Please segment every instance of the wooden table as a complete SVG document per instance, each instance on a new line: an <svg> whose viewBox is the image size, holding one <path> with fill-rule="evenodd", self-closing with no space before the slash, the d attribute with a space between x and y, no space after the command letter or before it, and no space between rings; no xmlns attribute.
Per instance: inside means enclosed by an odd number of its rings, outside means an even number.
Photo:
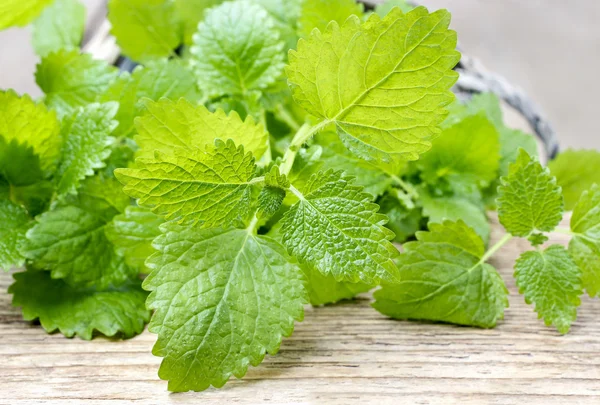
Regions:
<svg viewBox="0 0 600 405"><path fill-rule="evenodd" d="M600 404L600 301L584 297L579 318L568 336L560 336L554 329L546 328L518 294L511 276L513 261L528 244L517 240L505 246L493 261L507 282L511 295L505 321L493 330L390 320L370 308L368 294L357 300L320 308L307 308L305 321L298 324L292 337L285 340L278 355L269 357L258 368L251 368L243 380L231 380L222 390L210 389L201 393L169 394L166 389L167 384L156 377L160 359L150 355L155 336L147 332L129 341L111 341L102 337L89 342L78 339L67 339L58 334L48 335L38 326L22 320L18 309L12 308L6 289L12 280L9 274L0 274L0 404L124 404L362 404L517 404L521 405ZM498 225L494 227L494 239L499 237ZM566 242L558 236L554 241Z"/></svg>

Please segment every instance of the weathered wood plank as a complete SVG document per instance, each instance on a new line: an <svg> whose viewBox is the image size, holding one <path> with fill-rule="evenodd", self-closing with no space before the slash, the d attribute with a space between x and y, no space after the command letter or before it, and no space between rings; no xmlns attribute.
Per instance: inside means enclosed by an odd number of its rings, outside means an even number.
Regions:
<svg viewBox="0 0 600 405"><path fill-rule="evenodd" d="M0 404L24 404L47 403L66 405L93 403L116 405L136 403L153 404L253 404L257 403L286 404L473 404L587 404L600 402L600 301L584 298L579 317L568 336L561 336L541 322L518 294L512 278L512 264L519 253L528 247L527 242L515 240L505 247L493 261L507 281L511 296L505 320L493 331L445 325L394 321L381 316L369 306L370 299L368 294L357 300L323 308L307 308L305 321L297 325L294 335L285 340L278 355L267 358L261 366L251 369L243 380L233 380L222 390L211 389L201 393L168 394L165 383L156 377L160 360L149 353L156 337L148 332L128 341L114 341L100 337L91 342L65 338L58 334L48 335L38 326L22 321L18 309L12 308L6 289L11 282L9 274L0 274ZM565 243L565 237L558 235L551 242ZM494 239L498 239L499 229L495 226Z"/></svg>

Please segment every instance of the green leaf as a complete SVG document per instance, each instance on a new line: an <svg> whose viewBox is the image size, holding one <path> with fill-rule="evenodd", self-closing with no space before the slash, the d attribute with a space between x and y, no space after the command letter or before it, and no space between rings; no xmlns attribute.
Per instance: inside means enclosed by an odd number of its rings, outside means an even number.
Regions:
<svg viewBox="0 0 600 405"><path fill-rule="evenodd" d="M244 95L249 91L263 89L273 83L283 72L283 44L273 21L264 8L248 1L241 0L225 3L207 11L204 20L198 25L198 31L194 36L194 45L191 49L193 63L200 88L210 96L216 97L229 94Z"/></svg>
<svg viewBox="0 0 600 405"><path fill-rule="evenodd" d="M417 241L404 244L405 253L400 256L399 264L401 281L397 284L386 284L374 294L376 300L373 305L376 310L393 318L437 321L488 328L494 327L499 319L503 319L504 308L508 307L508 292L500 276L494 267L483 262L484 244L480 237L462 221L456 222L447 221L442 224L429 224L430 232L417 232Z"/></svg>
<svg viewBox="0 0 600 405"><path fill-rule="evenodd" d="M192 103L197 102L200 98L200 93L196 86L196 80L192 72L177 60L149 61L145 66L138 66L131 75L125 73L121 75L101 98L101 101L119 101L119 110L116 117L120 124L114 136L131 136L134 131L134 119L142 113L148 100L141 100L147 98L156 102L163 97L176 100L183 98Z"/></svg>
<svg viewBox="0 0 600 405"><path fill-rule="evenodd" d="M380 212L386 215L390 220L385 226L395 233L394 242L403 243L409 238L413 236L421 227L423 218L421 209L415 207L413 203L409 207L405 203L405 196L399 197L399 189L392 189L377 201L380 206Z"/></svg>
<svg viewBox="0 0 600 405"><path fill-rule="evenodd" d="M562 219L563 211L563 200L561 189L556 183L556 179L550 175L549 169L545 168L536 160L531 158L522 148L516 162L509 166L509 175L502 178L497 201L499 220L506 230L515 236L526 237L531 233L540 231L549 232L553 230Z"/></svg>
<svg viewBox="0 0 600 405"><path fill-rule="evenodd" d="M123 193L122 186L115 178L107 178L101 175L85 178L78 190L76 195L71 195L63 196L60 205L75 205L90 213L103 218L106 222L110 222L115 215L123 212L130 205L131 201L130 197Z"/></svg>
<svg viewBox="0 0 600 405"><path fill-rule="evenodd" d="M174 0L110 0L108 4L108 18L112 26L112 34L117 38L117 43L124 54L135 61L144 62L150 60L174 55L174 50L181 44L183 35L183 26L180 22Z"/></svg>
<svg viewBox="0 0 600 405"><path fill-rule="evenodd" d="M30 226L30 218L24 208L7 200L0 199L0 269L9 270L14 267L19 267L23 265L25 260L20 251L22 245L25 240L25 235Z"/></svg>
<svg viewBox="0 0 600 405"><path fill-rule="evenodd" d="M323 32L331 21L335 21L341 26L352 14L360 18L363 16L363 5L353 0L303 0L299 22L299 32L302 37L308 37L315 28Z"/></svg>
<svg viewBox="0 0 600 405"><path fill-rule="evenodd" d="M324 32L315 31L305 40L299 40L298 51L291 51L289 55L290 64L286 70L294 99L311 114L323 120L322 124L335 123L343 143L355 153L366 160L382 160L387 161L400 159L415 160L431 146L430 140L440 132L437 127L447 115L445 107L455 98L450 89L459 75L451 70L461 57L456 50L456 33L448 29L450 15L445 9L429 14L425 8L419 7L404 16L399 9L395 9L383 19L373 13L363 25L357 17L351 17L341 27L336 23L330 24Z"/></svg>
<svg viewBox="0 0 600 405"><path fill-rule="evenodd" d="M145 269L145 261L155 250L152 246L152 242L156 237L160 235L160 225L164 222L162 218L156 215L149 210L144 208L131 206L126 208L125 213L116 216L106 229L106 234L109 240L113 243L128 265L141 271Z"/></svg>
<svg viewBox="0 0 600 405"><path fill-rule="evenodd" d="M515 276L520 293L524 294L525 300L528 304L534 304L539 317L544 319L546 326L554 325L561 334L567 333L572 323L577 317L577 308L580 304L579 296L583 293L581 282L581 272L569 255L568 251L561 245L553 245L543 251L530 251L522 254L515 264Z"/></svg>
<svg viewBox="0 0 600 405"><path fill-rule="evenodd" d="M339 282L330 274L324 276L321 272L306 264L300 266L305 275L306 281L306 290L308 290L310 305L317 306L334 303L344 300L351 299L361 293L370 291L375 286L363 283L357 283Z"/></svg>
<svg viewBox="0 0 600 405"><path fill-rule="evenodd" d="M43 58L35 73L36 82L46 95L45 100L46 105L56 110L61 117L72 112L78 107L82 107L99 99L100 95L106 91L117 75L117 71L115 67L108 65L105 61L95 60L88 54L80 54L78 50L63 50L49 54Z"/></svg>
<svg viewBox="0 0 600 405"><path fill-rule="evenodd" d="M592 150L566 150L558 155L555 160L551 161L548 165L553 175L556 176L558 184L562 189L565 200L565 209L569 210L573 210L584 190L588 190L594 183L600 183L600 152Z"/></svg>
<svg viewBox="0 0 600 405"><path fill-rule="evenodd" d="M273 19L276 27L280 34L280 38L286 43L284 49L286 54L289 49L293 49L297 46L298 36L297 32L298 28L298 24L301 14L301 6L304 0L252 0L253 2L258 4L265 8L265 9Z"/></svg>
<svg viewBox="0 0 600 405"><path fill-rule="evenodd" d="M394 234L383 226L388 221L384 215L377 213L379 207L373 203L370 195L363 192L362 187L352 185L351 180L340 172L329 171L314 174L302 190L291 189L300 200L286 212L281 222L284 243L291 254L303 262L313 266L326 275L331 274L337 281L362 282L369 284L376 283L382 280L396 280L398 271L393 261L399 255L398 251L390 242Z"/></svg>
<svg viewBox="0 0 600 405"><path fill-rule="evenodd" d="M27 186L43 180L45 176L40 164L40 157L35 153L34 149L26 143L19 143L18 140L13 138L10 142L7 142L4 137L0 135L0 175L12 186Z"/></svg>
<svg viewBox="0 0 600 405"><path fill-rule="evenodd" d="M191 45L193 36L197 31L199 22L203 20L205 11L224 2L224 0L175 0L175 5L179 19L183 22L184 28L184 43L187 45Z"/></svg>
<svg viewBox="0 0 600 405"><path fill-rule="evenodd" d="M383 18L395 7L399 7L402 12L407 13L414 9L414 6L408 4L406 0L386 0L385 2L377 5L374 11Z"/></svg>
<svg viewBox="0 0 600 405"><path fill-rule="evenodd" d="M65 206L45 213L38 217L35 225L27 233L27 240L23 246L22 253L26 258L34 261L36 266L44 269L51 270L52 278L61 278L69 285L79 287L97 286L101 290L111 285L119 285L136 275L135 271L127 266L116 253L112 244L107 238L105 233L106 221L102 216L95 215L77 206Z"/></svg>
<svg viewBox="0 0 600 405"><path fill-rule="evenodd" d="M416 164L421 171L421 176L425 181L435 185L439 179L451 175L458 175L473 182L479 186L484 187L497 178L499 166L500 152L499 136L493 124L482 114L467 117L451 126L444 129L441 136L434 141L431 150L424 154Z"/></svg>
<svg viewBox="0 0 600 405"><path fill-rule="evenodd" d="M59 156L61 143L59 123L54 112L48 111L43 104L34 103L28 95L20 97L11 90L6 91L0 91L0 135L4 137L7 142L15 141L21 144L26 144L33 148L33 152L39 156L42 170L49 170L53 168Z"/></svg>
<svg viewBox="0 0 600 405"><path fill-rule="evenodd" d="M571 219L571 230L574 234L569 244L569 252L574 261L580 268L582 272L582 280L583 286L591 297L597 296L600 289L600 186L594 184L590 190L584 191L579 201L575 206Z"/></svg>
<svg viewBox="0 0 600 405"><path fill-rule="evenodd" d="M265 186L261 191L258 197L258 214L259 218L269 218L276 214L279 211L286 196L286 190L290 187L290 183L287 179L287 176L280 174L280 170L278 166L273 166L270 171L265 174Z"/></svg>
<svg viewBox="0 0 600 405"><path fill-rule="evenodd" d="M76 335L85 340L91 340L96 330L106 336L120 336L124 338L129 338L142 332L150 317L150 311L145 309L146 293L139 287L139 281L116 289L112 288L105 291L101 291L93 289L73 288L61 280L52 279L47 272L30 270L14 274L15 282L9 287L8 292L14 294L12 304L22 308L23 318L28 321L39 320L43 328L49 333L59 330L63 334L68 337Z"/></svg>
<svg viewBox="0 0 600 405"><path fill-rule="evenodd" d="M264 155L268 148L269 137L263 126L256 123L252 117L248 116L243 122L237 113L233 112L228 115L221 110L211 113L203 106L195 106L183 99L176 102L164 99L157 102L146 101L145 106L147 111L135 121L138 134L135 139L141 149L136 156L150 158L154 156L155 151L171 154L177 149L187 150L195 148L203 148L207 145L213 145L216 139L226 140L231 139L237 145L243 145L246 150L253 153L255 159L259 159Z"/></svg>
<svg viewBox="0 0 600 405"><path fill-rule="evenodd" d="M245 230L229 229L201 229L197 227L184 227L171 223L163 225L163 234L154 242L159 251L149 259L148 265L154 270L144 282L144 288L151 291L147 306L155 311L149 329L159 336L152 353L163 358L158 377L169 381L169 391L203 390L211 386L222 387L232 374L240 379L246 372L249 365L257 366L264 358L265 353L274 354L278 351L282 338L291 334L295 320L300 321L303 317L303 305L306 301L302 274L279 243L268 237L249 234Z"/></svg>
<svg viewBox="0 0 600 405"><path fill-rule="evenodd" d="M153 159L141 158L136 159L137 168L116 170L115 175L125 185L124 190L126 194L139 200L139 205L151 207L156 214L165 216L167 220L178 219L182 222L202 222L207 228L231 224L248 216L250 209L251 180L254 175L256 167L251 153L245 153L242 146L238 147L230 140L225 143L217 139L215 150L200 151L200 149L176 150L174 155L167 155L157 152Z"/></svg>
<svg viewBox="0 0 600 405"><path fill-rule="evenodd" d="M46 6L47 6L54 0L3 0L0 5L0 30L3 30L12 26L24 26L28 24L38 16Z"/></svg>
<svg viewBox="0 0 600 405"><path fill-rule="evenodd" d="M74 193L83 179L94 174L94 170L104 167L104 162L110 154L110 145L115 141L110 135L117 125L117 121L113 120L118 108L118 103L112 102L103 104L94 103L81 108L63 122L63 137L65 141L62 154L63 157L55 175L58 180L57 188L58 194L69 193Z"/></svg>
<svg viewBox="0 0 600 405"><path fill-rule="evenodd" d="M41 56L45 56L50 53L64 49L69 49L78 48L82 40L85 28L86 16L86 10L84 5L77 0L55 0L52 4L44 10L40 16L33 24L33 33L32 40L33 46L37 54Z"/></svg>

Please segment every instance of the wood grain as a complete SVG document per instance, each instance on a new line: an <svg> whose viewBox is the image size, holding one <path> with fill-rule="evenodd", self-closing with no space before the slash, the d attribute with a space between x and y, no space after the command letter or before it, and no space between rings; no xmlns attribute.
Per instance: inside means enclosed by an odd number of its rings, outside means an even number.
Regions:
<svg viewBox="0 0 600 405"><path fill-rule="evenodd" d="M147 332L129 341L113 341L100 337L90 342L46 334L41 327L22 320L18 309L12 307L6 289L11 282L10 274L0 274L0 404L7 405L48 403L65 405L86 404L270 404L504 404L600 404L600 300L583 299L579 317L568 336L562 336L545 326L517 293L512 276L512 265L517 256L528 247L528 242L513 240L498 253L493 261L507 282L510 292L510 307L506 312L506 318L496 329L486 330L439 324L397 321L388 319L370 308L370 295L363 295L357 300L320 308L307 308L304 322L297 324L294 335L283 343L279 354L268 357L262 365L251 369L243 380L232 379L222 390L210 389L201 393L170 394L156 373L161 359L150 355L155 336ZM493 239L499 239L499 226L494 225ZM557 235L552 242L565 243L565 237Z"/></svg>

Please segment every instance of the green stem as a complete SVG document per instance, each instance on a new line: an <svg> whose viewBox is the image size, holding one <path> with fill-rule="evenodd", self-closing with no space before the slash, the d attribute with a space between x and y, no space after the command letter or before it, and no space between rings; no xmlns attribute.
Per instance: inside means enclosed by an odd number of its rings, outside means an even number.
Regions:
<svg viewBox="0 0 600 405"><path fill-rule="evenodd" d="M393 174L387 173L394 182L398 185L410 196L414 199L419 199L419 195L415 188L411 185L405 182L399 177Z"/></svg>
<svg viewBox="0 0 600 405"><path fill-rule="evenodd" d="M301 127L301 124L290 114L289 110L284 107L280 105L281 106L278 106L276 110L276 114L277 118L290 127L292 130L297 132Z"/></svg>
<svg viewBox="0 0 600 405"><path fill-rule="evenodd" d="M307 124L302 125L297 132L285 153L280 168L281 174L288 175L290 172L297 154L304 143L305 143L314 135L330 124L330 121L326 120L314 126Z"/></svg>
<svg viewBox="0 0 600 405"><path fill-rule="evenodd" d="M479 263L484 263L488 260L501 248L513 238L513 236L512 235L507 233L494 245L489 249L488 250L481 259Z"/></svg>
<svg viewBox="0 0 600 405"><path fill-rule="evenodd" d="M253 218L252 220L246 229L246 231L250 234L254 234L256 230L257 226L259 222L259 219L256 213L255 213Z"/></svg>

